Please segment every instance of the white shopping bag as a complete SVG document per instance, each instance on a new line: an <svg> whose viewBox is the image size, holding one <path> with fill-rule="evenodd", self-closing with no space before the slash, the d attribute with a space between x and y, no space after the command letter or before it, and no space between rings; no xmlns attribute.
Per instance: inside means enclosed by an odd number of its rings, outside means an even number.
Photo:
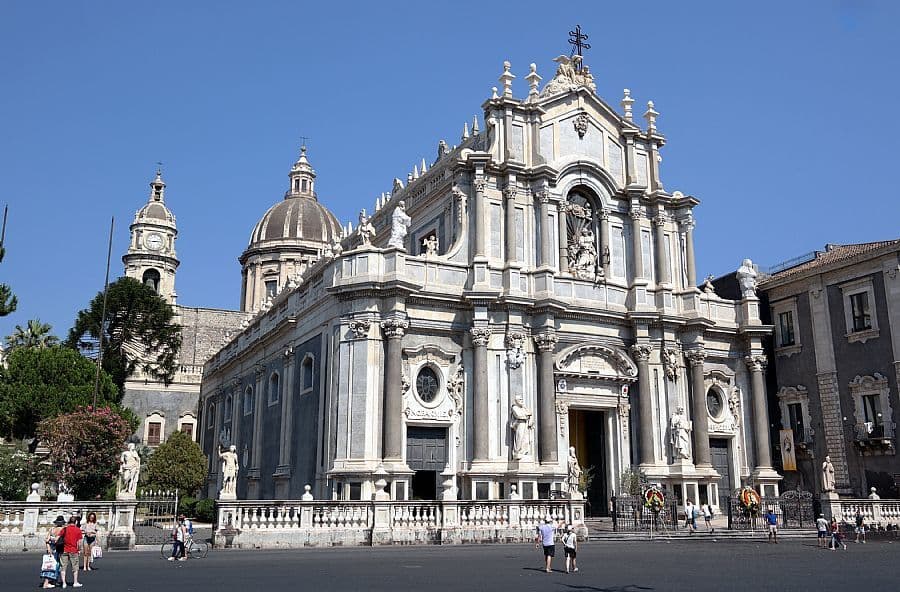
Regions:
<svg viewBox="0 0 900 592"><path fill-rule="evenodd" d="M42 562L41 571L55 571L57 567L57 564L56 560L52 554L44 554L42 558Z"/></svg>
<svg viewBox="0 0 900 592"><path fill-rule="evenodd" d="M103 557L103 554L102 549L99 544L94 546L93 546L91 550L91 555L93 560L99 559Z"/></svg>

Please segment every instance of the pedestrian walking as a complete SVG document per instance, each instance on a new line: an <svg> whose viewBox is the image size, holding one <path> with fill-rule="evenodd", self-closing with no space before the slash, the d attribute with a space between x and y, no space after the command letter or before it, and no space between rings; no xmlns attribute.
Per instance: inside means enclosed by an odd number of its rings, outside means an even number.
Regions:
<svg viewBox="0 0 900 592"><path fill-rule="evenodd" d="M59 536L63 539L63 551L60 557L60 581L63 588L67 588L66 577L67 568L71 565L73 574L73 587L82 587L82 584L78 581L80 561L79 552L79 546L83 537L83 533L77 524L77 517L71 516L66 524L62 529Z"/></svg>
<svg viewBox="0 0 900 592"><path fill-rule="evenodd" d="M856 537L855 542L865 544L866 540L865 536L866 534L866 526L864 517L859 509L857 509L855 517L855 531Z"/></svg>
<svg viewBox="0 0 900 592"><path fill-rule="evenodd" d="M704 519L707 532L712 533L715 529L711 526L711 521L714 515L712 508L709 504L704 504L701 506L701 510Z"/></svg>
<svg viewBox="0 0 900 592"><path fill-rule="evenodd" d="M538 525L535 540L535 549L542 545L545 561L545 573L552 573L551 565L553 557L555 556L555 543L556 527L554 526L552 517L548 514L544 520L544 524Z"/></svg>
<svg viewBox="0 0 900 592"><path fill-rule="evenodd" d="M847 550L847 546L843 541L842 536L840 532L840 528L836 518L833 517L830 524L831 536L831 541L830 545L832 550L837 550L837 546L842 546L844 550Z"/></svg>
<svg viewBox="0 0 900 592"><path fill-rule="evenodd" d="M777 516L775 513L774 508L769 508L768 512L765 515L765 519L768 525L768 540L770 544L774 542L776 544L778 543L777 538Z"/></svg>
<svg viewBox="0 0 900 592"><path fill-rule="evenodd" d="M42 588L54 588L56 583L60 581L60 554L57 550L57 543L62 528L65 524L64 516L60 515L55 519L46 539L45 538L46 550L45 559L48 555L54 560L52 566L50 562L42 562L41 578L43 579Z"/></svg>
<svg viewBox="0 0 900 592"><path fill-rule="evenodd" d="M93 570L93 549L97 542L97 538L99 534L99 528L97 521L96 513L90 512L87 517L86 521L82 527L84 538L82 546L82 570L89 571Z"/></svg>
<svg viewBox="0 0 900 592"><path fill-rule="evenodd" d="M827 548L829 545L828 536L828 523L823 514L820 514L816 521L817 533L817 547Z"/></svg>
<svg viewBox="0 0 900 592"><path fill-rule="evenodd" d="M578 572L578 569L576 561L577 553L577 536L572 525L571 524L567 526L566 531L562 538L562 543L563 541L566 569L566 573Z"/></svg>
<svg viewBox="0 0 900 592"><path fill-rule="evenodd" d="M695 506L693 505L692 500L687 500L684 508L685 516L685 525L689 530L690 534L693 534L696 530L696 519L698 516L698 512Z"/></svg>
<svg viewBox="0 0 900 592"><path fill-rule="evenodd" d="M186 530L183 521L179 518L176 522L172 532L173 542L173 547L172 554L168 559L168 561L175 561L176 557L180 561L186 560L185 551Z"/></svg>

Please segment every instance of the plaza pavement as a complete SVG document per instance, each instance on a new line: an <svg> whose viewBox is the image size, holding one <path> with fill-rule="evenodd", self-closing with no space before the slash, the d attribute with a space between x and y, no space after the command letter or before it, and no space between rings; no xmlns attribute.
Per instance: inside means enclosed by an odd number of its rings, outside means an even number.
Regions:
<svg viewBox="0 0 900 592"><path fill-rule="evenodd" d="M785 541L775 546L756 541L715 541L711 539L700 542L588 542L579 549L579 574L565 575L560 545L551 575L542 571L541 552L526 544L467 546L412 546L335 548L274 551L248 550L212 550L208 558L181 562L165 562L156 551L108 552L97 571L82 574L83 591L150 592L181 590L192 592L278 590L353 591L516 591L607 592L787 590L825 592L835 590L897 590L899 543L878 541L862 545L850 543L848 552L816 549L814 539ZM0 590L7 592L37 589L40 556L31 553L0 555Z"/></svg>

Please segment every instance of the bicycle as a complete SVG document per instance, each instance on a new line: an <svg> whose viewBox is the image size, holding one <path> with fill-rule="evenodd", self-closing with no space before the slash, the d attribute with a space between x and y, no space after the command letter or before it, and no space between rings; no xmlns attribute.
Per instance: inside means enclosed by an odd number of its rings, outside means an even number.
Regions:
<svg viewBox="0 0 900 592"><path fill-rule="evenodd" d="M192 535L189 535L184 542L184 557L188 557L196 559L207 557L209 550L209 543L205 541L195 541ZM174 541L166 541L161 547L161 554L162 558L166 559L172 556L174 545Z"/></svg>

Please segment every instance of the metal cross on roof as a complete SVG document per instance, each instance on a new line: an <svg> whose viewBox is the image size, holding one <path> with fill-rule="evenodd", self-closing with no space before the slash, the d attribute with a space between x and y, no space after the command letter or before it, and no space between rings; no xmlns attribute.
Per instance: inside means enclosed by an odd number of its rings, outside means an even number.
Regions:
<svg viewBox="0 0 900 592"><path fill-rule="evenodd" d="M302 142L301 146L306 147L308 142L308 141L310 138L306 136L300 136L301 142Z"/></svg>
<svg viewBox="0 0 900 592"><path fill-rule="evenodd" d="M591 45L585 42L590 37L586 34L582 33L580 25L576 25L575 30L569 32L570 37L568 41L573 47L571 55L583 56L583 50L591 48ZM581 68L581 59L576 67Z"/></svg>

